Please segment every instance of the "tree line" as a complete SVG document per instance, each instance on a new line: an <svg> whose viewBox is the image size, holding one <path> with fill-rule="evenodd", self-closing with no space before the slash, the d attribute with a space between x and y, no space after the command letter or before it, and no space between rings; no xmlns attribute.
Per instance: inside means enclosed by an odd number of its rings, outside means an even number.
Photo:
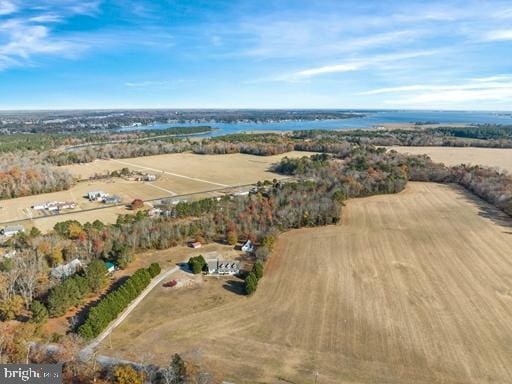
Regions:
<svg viewBox="0 0 512 384"><path fill-rule="evenodd" d="M82 325L78 329L78 334L85 339L91 339L99 335L108 325L114 319L147 287L152 279L160 273L160 267L158 263L153 263L147 268L143 268L139 269L117 288L104 297L93 307L88 312L86 318Z"/></svg>

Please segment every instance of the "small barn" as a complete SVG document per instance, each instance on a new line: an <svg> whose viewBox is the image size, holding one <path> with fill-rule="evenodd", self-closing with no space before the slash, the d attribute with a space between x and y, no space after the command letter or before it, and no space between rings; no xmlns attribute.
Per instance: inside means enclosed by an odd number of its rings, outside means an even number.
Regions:
<svg viewBox="0 0 512 384"><path fill-rule="evenodd" d="M202 246L201 242L192 242L188 244L191 246L189 247L196 249L201 248Z"/></svg>

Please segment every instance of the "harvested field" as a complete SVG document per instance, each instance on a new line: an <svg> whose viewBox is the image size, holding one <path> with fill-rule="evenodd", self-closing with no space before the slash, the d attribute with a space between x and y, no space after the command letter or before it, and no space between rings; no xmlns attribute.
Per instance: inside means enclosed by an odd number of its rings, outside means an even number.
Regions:
<svg viewBox="0 0 512 384"><path fill-rule="evenodd" d="M490 148L480 148L466 147L462 148L454 147L404 147L398 146L396 147L387 147L403 153L418 154L426 154L431 157L433 161L441 162L449 166L457 165L461 163L475 165L481 165L493 167L497 167L512 173L512 149Z"/></svg>
<svg viewBox="0 0 512 384"><path fill-rule="evenodd" d="M100 353L119 357L144 359L166 364L175 351L220 373L227 380L236 382L313 383L318 372L318 383L511 383L512 378L512 261L510 254L512 243L512 222L488 205L457 187L428 183L410 183L404 193L351 200L345 210L342 225L292 231L281 236L257 292L249 298L238 294L242 283L235 278L211 279L202 285L165 292L157 287L111 336L112 349L105 342Z"/></svg>
<svg viewBox="0 0 512 384"><path fill-rule="evenodd" d="M32 224L44 231L53 228L54 224L60 221L73 219L83 222L99 219L106 223L114 223L119 213L130 213L122 207L109 207L104 209L86 212L80 211L105 206L101 203L91 202L84 198L87 192L100 190L121 197L124 203L128 203L137 198L148 200L176 195L204 192L236 185L254 183L261 180L283 177L269 171L271 165L280 161L284 156L295 157L311 155L307 152L291 152L283 155L265 157L241 154L227 155L198 155L190 153L162 155L118 160L100 160L87 164L62 167L78 178L87 178L93 175L120 169L124 167L154 174L159 178L153 182L143 182L129 181L119 178L79 182L69 190L0 201L0 223L25 220L43 216L46 214L30 209L32 205L49 201L75 201L78 205L73 214L48 216L43 220L33 220ZM211 196L206 193L195 198ZM62 213L70 212L66 210Z"/></svg>
<svg viewBox="0 0 512 384"><path fill-rule="evenodd" d="M91 163L65 166L60 168L67 170L75 177L87 178L95 174L118 170L124 167L134 170L140 170L158 174L162 172L168 172L209 182L224 184L244 184L276 177L276 175L268 171L269 167L284 157L299 157L311 155L313 153L292 151L281 155L271 156L258 156L243 154L215 155L198 155L191 153L168 154L116 160L97 160ZM178 176L179 181L188 180ZM210 190L212 185L208 185Z"/></svg>

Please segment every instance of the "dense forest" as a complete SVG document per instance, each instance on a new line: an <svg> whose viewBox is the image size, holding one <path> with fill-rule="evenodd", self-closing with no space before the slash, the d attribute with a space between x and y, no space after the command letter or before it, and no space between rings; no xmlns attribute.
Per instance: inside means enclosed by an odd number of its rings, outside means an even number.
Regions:
<svg viewBox="0 0 512 384"><path fill-rule="evenodd" d="M318 140L326 142L346 141L351 143L384 146L440 146L463 147L512 148L512 138L510 134L512 131L512 126L490 125L475 125L466 127L444 127L412 129L344 130L335 131L315 130L296 131L290 134L291 139L308 140Z"/></svg>
<svg viewBox="0 0 512 384"><path fill-rule="evenodd" d="M65 151L50 151L45 154L44 161L59 166L77 163L86 163L91 162L97 159L116 159L174 153L179 153L193 149L189 142L182 140L170 141L152 140L141 142L132 142L111 144L97 145Z"/></svg>
<svg viewBox="0 0 512 384"><path fill-rule="evenodd" d="M192 126L190 127L172 127L165 129L149 129L139 130L135 127L125 131L106 131L84 132L48 133L35 132L33 133L26 133L0 134L0 152L15 152L56 150L60 147L65 147L62 149L77 148L88 146L125 142L132 143L157 139L161 141L174 141L174 137L180 137L200 134L212 132L214 129L209 126Z"/></svg>
<svg viewBox="0 0 512 384"><path fill-rule="evenodd" d="M3 155L0 159L0 199L5 199L56 191L68 189L71 187L73 180L70 174L55 167L49 166L35 157L20 157L13 154Z"/></svg>
<svg viewBox="0 0 512 384"><path fill-rule="evenodd" d="M508 125L502 125L482 124L484 125L479 125L464 127L441 127L428 129L427 132L431 132L448 136L486 140L512 139L512 126Z"/></svg>

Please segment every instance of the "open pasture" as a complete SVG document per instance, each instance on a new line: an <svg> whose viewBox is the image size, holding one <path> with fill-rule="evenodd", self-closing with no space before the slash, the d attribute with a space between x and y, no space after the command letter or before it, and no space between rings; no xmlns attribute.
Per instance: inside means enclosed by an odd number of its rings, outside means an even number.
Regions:
<svg viewBox="0 0 512 384"><path fill-rule="evenodd" d="M448 166L452 166L460 164L482 165L491 167L495 167L512 173L512 149L508 148L486 148L464 147L416 147L394 146L389 148L401 153L418 154L427 154L433 161L443 163Z"/></svg>
<svg viewBox="0 0 512 384"><path fill-rule="evenodd" d="M512 260L509 255L512 244L512 222L488 205L457 187L427 183L410 183L405 191L396 195L384 195L348 201L341 225L291 231L280 237L255 295L251 297L240 296L241 282L235 278L212 279L203 285L168 292L158 287L138 306L103 345L100 353L116 357L165 363L177 352L208 367L232 382L313 383L317 371L319 383L512 383Z"/></svg>
<svg viewBox="0 0 512 384"><path fill-rule="evenodd" d="M277 175L268 171L271 165L278 162L284 157L299 157L311 155L313 153L293 151L284 154L272 156L258 156L243 154L213 155L199 155L191 153L168 154L124 159L98 160L91 163L65 166L60 168L68 170L74 177L87 178L95 174L118 170L124 167L134 170L138 170L168 177L174 175L177 180L171 178L172 182L179 181L183 182L186 180L207 185L208 190L219 186L218 184L224 185L245 184L260 180L277 178Z"/></svg>

